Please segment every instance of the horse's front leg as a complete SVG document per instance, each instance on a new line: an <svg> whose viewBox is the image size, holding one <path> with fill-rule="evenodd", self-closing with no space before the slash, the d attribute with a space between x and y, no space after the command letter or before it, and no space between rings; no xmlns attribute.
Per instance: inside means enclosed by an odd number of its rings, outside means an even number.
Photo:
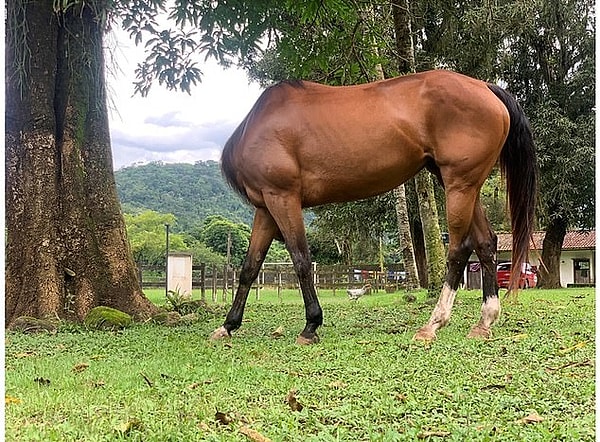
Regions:
<svg viewBox="0 0 600 442"><path fill-rule="evenodd" d="M263 208L258 208L255 213L252 231L248 251L239 278L239 285L234 300L223 325L214 331L211 336L212 341L230 336L232 331L238 329L241 325L248 294L254 281L257 277L268 250L273 239L279 232L276 224L268 211Z"/></svg>
<svg viewBox="0 0 600 442"><path fill-rule="evenodd" d="M265 201L270 212L275 220L284 239L299 281L304 302L306 322L305 327L297 339L297 343L303 345L317 343L319 339L317 332L318 327L322 325L323 319L323 313L317 297L316 292L312 278L311 261L310 253L306 236L300 201L297 194L283 193L264 193Z"/></svg>
<svg viewBox="0 0 600 442"><path fill-rule="evenodd" d="M312 278L311 261L307 246L305 251L301 253L296 257L292 256L297 272L300 284L304 302L306 323L305 327L298 337L296 343L303 345L317 343L319 339L317 332L318 327L322 325L323 321L323 313L317 297L316 292Z"/></svg>

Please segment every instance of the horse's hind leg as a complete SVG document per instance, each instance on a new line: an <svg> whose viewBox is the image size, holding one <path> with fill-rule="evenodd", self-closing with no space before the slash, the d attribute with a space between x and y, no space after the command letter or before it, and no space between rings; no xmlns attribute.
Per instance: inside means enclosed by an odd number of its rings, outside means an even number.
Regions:
<svg viewBox="0 0 600 442"><path fill-rule="evenodd" d="M475 208L473 224L473 236L475 243L475 250L480 260L482 272L483 300L481 311L481 317L479 321L471 330L468 337L477 338L487 338L491 337L491 326L496 320L500 313L500 303L498 295L498 286L496 274L497 268L496 249L497 251L497 237L493 231L481 205L478 201Z"/></svg>
<svg viewBox="0 0 600 442"><path fill-rule="evenodd" d="M241 326L243 314L248 294L252 284L257 277L272 241L279 233L277 226L270 214L265 208L257 208L255 213L250 242L246 257L241 270L239 280L239 285L234 300L225 320L224 324L213 332L210 339L219 339L230 335L232 331L237 329Z"/></svg>
<svg viewBox="0 0 600 442"><path fill-rule="evenodd" d="M448 323L456 294L469 257L474 248L471 236L471 224L477 191L471 187L470 191L460 187L455 191L446 189L447 213L450 242L448 252L446 278L436 305L428 322L418 330L412 339L423 341L433 341L436 337L436 331Z"/></svg>
<svg viewBox="0 0 600 442"><path fill-rule="evenodd" d="M305 308L306 326L297 339L297 344L312 344L318 342L317 328L323 323L322 310L317 297L312 277L310 253L306 236L300 201L295 195L286 194L282 195L269 194L264 196L267 207L275 220L283 237L295 268L302 292Z"/></svg>

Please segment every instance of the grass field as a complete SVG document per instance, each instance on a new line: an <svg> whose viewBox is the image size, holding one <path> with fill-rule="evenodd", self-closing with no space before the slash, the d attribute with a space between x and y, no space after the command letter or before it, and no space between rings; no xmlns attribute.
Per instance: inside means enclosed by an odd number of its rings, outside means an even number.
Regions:
<svg viewBox="0 0 600 442"><path fill-rule="evenodd" d="M214 313L204 312L198 322L172 328L146 323L118 332L90 332L79 326L64 324L55 335L29 335L6 333L6 441L362 441L594 441L595 417L595 314L594 289L567 289L552 291L531 290L520 293L519 303L505 305L491 341L467 340L464 336L479 317L480 293L460 291L450 324L438 333L438 340L428 346L411 340L414 331L428 319L432 307L419 292L415 303L404 302L402 294L374 293L351 303L344 294L320 293L326 321L320 330L321 344L297 347L294 340L304 324L301 300L295 291L286 292L281 300L273 293L264 292L258 302L251 293L243 326L230 341L209 342L206 337L222 322L226 309L222 306ZM164 302L161 290L147 292L156 303ZM282 335L276 338L271 335L278 327Z"/></svg>

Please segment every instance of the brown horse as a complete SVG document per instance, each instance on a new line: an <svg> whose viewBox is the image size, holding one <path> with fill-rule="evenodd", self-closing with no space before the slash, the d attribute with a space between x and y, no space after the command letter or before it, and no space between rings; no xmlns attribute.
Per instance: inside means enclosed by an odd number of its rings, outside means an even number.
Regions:
<svg viewBox="0 0 600 442"><path fill-rule="evenodd" d="M417 340L434 340L437 330L448 322L455 295L469 257L474 249L482 264L483 296L481 318L468 335L474 337L489 337L491 326L500 313L496 275L496 239L479 200L479 190L498 160L507 182L513 235L513 269L519 269L527 257L534 216L536 185L536 159L529 123L513 97L500 87L441 69L357 86L331 87L303 81L281 83L266 89L225 145L222 155L222 171L231 186L256 208L249 248L240 275L237 293L223 326L213 332L212 339L224 338L240 327L248 294L273 239L284 240L298 277L305 305L306 325L296 341L302 344L318 342L317 329L322 323L322 312L311 277L311 262L301 209L324 204L362 199L391 190L426 168L436 175L445 190L450 241L447 260L447 273L442 291L429 321L414 335ZM512 277L511 287L517 287L519 275L517 271Z"/></svg>

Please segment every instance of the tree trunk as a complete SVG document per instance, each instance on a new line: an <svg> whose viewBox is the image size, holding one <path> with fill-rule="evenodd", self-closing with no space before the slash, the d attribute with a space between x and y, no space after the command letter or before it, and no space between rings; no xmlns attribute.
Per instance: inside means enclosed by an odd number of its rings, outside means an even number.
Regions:
<svg viewBox="0 0 600 442"><path fill-rule="evenodd" d="M427 261L425 241L424 237L422 224L420 219L420 215L418 215L418 208L416 208L417 216L410 218L412 219L411 226L411 231L414 248L415 259L420 287L424 288L428 287ZM412 180L412 187L414 188L414 180ZM409 208L409 214L412 212L411 208ZM411 186L406 186L409 190Z"/></svg>
<svg viewBox="0 0 600 442"><path fill-rule="evenodd" d="M394 194L396 201L396 211L398 223L399 243L400 243L406 277L405 283L408 290L418 289L419 285L418 275L409 221L407 203L404 184L394 189Z"/></svg>
<svg viewBox="0 0 600 442"><path fill-rule="evenodd" d="M55 13L52 2L7 2L6 95L6 266L5 325L22 315L82 320L94 306L103 305L120 309L139 319L146 318L158 309L142 294L128 242L113 175L105 89L102 38L104 25L99 5L93 2L71 7L65 12Z"/></svg>
<svg viewBox="0 0 600 442"><path fill-rule="evenodd" d="M567 230L567 223L564 219L560 218L551 221L546 230L542 248L542 262L539 268L539 275L538 288L561 288L560 271L560 259L562 247Z"/></svg>
<svg viewBox="0 0 600 442"><path fill-rule="evenodd" d="M423 169L415 178L416 187L419 203L419 209L425 240L425 247L427 259L428 277L428 295L435 298L441 291L446 271L445 258L445 251L442 240L437 209L434 192L433 181L430 173Z"/></svg>
<svg viewBox="0 0 600 442"><path fill-rule="evenodd" d="M399 72L404 73L412 73L416 72L415 58L414 53L414 45L412 35L412 30L410 13L409 8L409 0L391 0L394 25L396 47L398 55Z"/></svg>

